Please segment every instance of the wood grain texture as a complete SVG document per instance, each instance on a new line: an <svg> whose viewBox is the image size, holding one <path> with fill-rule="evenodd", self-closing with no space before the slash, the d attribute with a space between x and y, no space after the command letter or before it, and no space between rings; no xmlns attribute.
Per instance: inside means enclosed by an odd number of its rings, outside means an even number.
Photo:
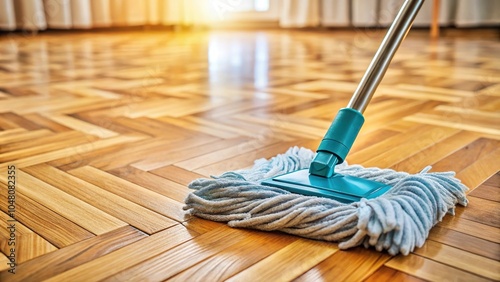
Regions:
<svg viewBox="0 0 500 282"><path fill-rule="evenodd" d="M182 204L169 198L145 188L89 166L71 170L70 174L93 184L109 192L161 214L179 222L184 220L184 213L182 210ZM157 218L158 224L161 224L162 219Z"/></svg>
<svg viewBox="0 0 500 282"><path fill-rule="evenodd" d="M264 280L281 281L289 281L299 276L317 264L318 264L339 250L334 244L300 239L283 248L266 258L246 269L231 277L228 281L260 281ZM272 264L272 268L268 267Z"/></svg>
<svg viewBox="0 0 500 282"><path fill-rule="evenodd" d="M221 252L227 248L239 242L247 240L252 241L251 235L252 231L246 231L242 232L224 226L203 234L195 239L184 243L161 254L114 275L106 281L121 281L124 279L129 279L138 281L147 280L151 280L162 281L175 275L186 269L191 267Z"/></svg>
<svg viewBox="0 0 500 282"><path fill-rule="evenodd" d="M62 158L67 158L77 156L82 153L119 144L134 141L139 139L142 137L119 136L111 138L100 140L93 142L88 142L84 144L65 148L49 152L18 159L14 160L18 167L24 167L59 159ZM6 163L0 164L0 165L1 166L6 166Z"/></svg>
<svg viewBox="0 0 500 282"><path fill-rule="evenodd" d="M440 226L434 226L429 235L428 239L436 241L442 244L446 244L453 247L464 250L472 254L476 254L485 257L490 258L497 261L500 261L500 244L484 239L466 234L462 232L460 228L455 230L448 228Z"/></svg>
<svg viewBox="0 0 500 282"><path fill-rule="evenodd" d="M500 149L496 149L486 156L480 159L461 171L457 173L457 178L461 179L463 183L469 187L473 190L481 184L487 179L499 172L500 167L500 163L496 162L500 157Z"/></svg>
<svg viewBox="0 0 500 282"><path fill-rule="evenodd" d="M423 257L431 259L435 261L443 263L468 272L494 280L500 280L500 262L464 251L447 245L444 245L432 240L427 241L423 247L415 251L415 253ZM462 259L459 261L455 260L458 256Z"/></svg>
<svg viewBox="0 0 500 282"><path fill-rule="evenodd" d="M17 205L23 207L22 210L16 211L16 219L18 220L35 232L45 238L54 245L60 248L94 236L94 234L41 204L19 192L16 192L16 201ZM7 198L5 192L0 195L1 201L0 206L4 213L8 211ZM6 184L0 183L1 186Z"/></svg>
<svg viewBox="0 0 500 282"><path fill-rule="evenodd" d="M381 253L375 253L372 251L360 247L349 251L340 251L332 255L296 279L296 281L315 281L323 279L327 281L337 280L342 281L362 281L368 277L390 259L389 255Z"/></svg>
<svg viewBox="0 0 500 282"><path fill-rule="evenodd" d="M79 265L66 271L47 279L47 281L99 281L107 277L155 256L161 253L195 237L197 235L189 232L181 225L177 225L173 227L157 233L142 240L137 241L98 258ZM133 253L133 256L128 255Z"/></svg>
<svg viewBox="0 0 500 282"><path fill-rule="evenodd" d="M434 281L445 281L451 278L455 281L491 281L491 280L481 276L473 274L467 271L461 270L448 265L413 254L411 254L405 257L400 256L390 260L385 266L398 270L425 280Z"/></svg>
<svg viewBox="0 0 500 282"><path fill-rule="evenodd" d="M188 187L184 184L180 184L178 183L150 172L142 171L144 170L137 169L131 166L127 166L109 171L109 172L118 177L124 179L141 186L168 197L181 203L182 203L189 193L190 191ZM189 179L193 179L192 175L188 175Z"/></svg>
<svg viewBox="0 0 500 282"><path fill-rule="evenodd" d="M22 178L24 183L17 185L16 190L37 202L43 204L50 209L60 214L64 214L65 217L86 229L95 234L101 234L122 226L126 225L126 223L88 204L63 192L55 187L46 183L41 180L19 170L17 170L17 177ZM5 173L4 176L0 176L0 181L6 183Z"/></svg>
<svg viewBox="0 0 500 282"><path fill-rule="evenodd" d="M2 253L0 253L0 263L1 263L0 267L0 271L3 271L9 269L9 267L8 263L10 262L8 257Z"/></svg>
<svg viewBox="0 0 500 282"><path fill-rule="evenodd" d="M400 271L384 266L383 266L365 280L365 281L369 282L384 281L407 281L411 282L426 281L426 280L412 276Z"/></svg>
<svg viewBox="0 0 500 282"><path fill-rule="evenodd" d="M278 234L258 233L256 232L247 238L223 250L216 255L211 257L196 265L168 279L170 281L223 281L260 261L269 256L298 239L291 236L283 236L283 234ZM259 248L255 248L255 245L259 245Z"/></svg>
<svg viewBox="0 0 500 282"><path fill-rule="evenodd" d="M165 178L172 181L180 184L186 186L192 181L195 179L203 177L201 174L198 174L173 165L169 165L158 169L152 170L151 173Z"/></svg>
<svg viewBox="0 0 500 282"><path fill-rule="evenodd" d="M493 201L498 202L500 202L500 173L496 173L496 174L483 183L482 185L470 193L470 196L473 196L479 198Z"/></svg>
<svg viewBox="0 0 500 282"><path fill-rule="evenodd" d="M310 240L280 233L234 229L226 225L186 214L182 209L184 200L191 191L187 186L194 179L220 174L226 171L251 167L256 159L273 157L294 146L316 149L338 110L346 106L382 37L382 30L217 30L61 32L51 31L38 34L0 33L0 221L3 227L8 220L7 167L16 166L16 235L19 242L16 275L8 273L6 239L10 234L6 228L0 229L0 281L406 281L480 281L499 280L500 242L500 126L500 67L498 30L459 31L450 28L435 41L429 40L427 31L412 30L401 46L365 113L365 123L347 158L347 162L415 173L432 164L432 171L455 171L457 177L470 188L468 207L457 207L455 216L447 215L431 231L425 245L408 256L394 257L368 249L339 250L337 244Z"/></svg>
<svg viewBox="0 0 500 282"><path fill-rule="evenodd" d="M497 208L497 202L492 201L474 197L475 196L468 196L469 203L467 207L472 207L465 209L460 209L459 217L466 219L482 223L483 224L498 228L500 228L500 214Z"/></svg>
<svg viewBox="0 0 500 282"><path fill-rule="evenodd" d="M84 181L45 164L42 164L23 169L28 173L36 177L44 178L46 182L71 195L129 224L146 233L151 234L177 224L174 220L143 207L135 203L101 188ZM132 214L130 211L134 211Z"/></svg>
<svg viewBox="0 0 500 282"><path fill-rule="evenodd" d="M7 223L5 227L1 229L0 234L1 241L0 242L0 251L7 255L12 253L12 249L14 246L17 262L22 263L29 260L50 252L57 250L57 248L45 239L22 224L18 222L11 222L12 218L5 213L0 213L0 220ZM12 231L6 227L14 227L16 236L13 238L11 237ZM9 243L14 242L14 245Z"/></svg>
<svg viewBox="0 0 500 282"><path fill-rule="evenodd" d="M85 240L79 242L70 246L34 259L20 265L18 269L17 274L13 276L6 271L0 272L0 280L5 281L39 281L45 279L102 256L112 252L124 246L128 245L145 237L145 234L129 226L126 226L107 233Z"/></svg>
<svg viewBox="0 0 500 282"><path fill-rule="evenodd" d="M454 230L483 239L496 243L500 243L500 238L498 228L493 227L479 222L458 217L447 217L443 219L444 220L436 225ZM461 207L456 209L462 209Z"/></svg>

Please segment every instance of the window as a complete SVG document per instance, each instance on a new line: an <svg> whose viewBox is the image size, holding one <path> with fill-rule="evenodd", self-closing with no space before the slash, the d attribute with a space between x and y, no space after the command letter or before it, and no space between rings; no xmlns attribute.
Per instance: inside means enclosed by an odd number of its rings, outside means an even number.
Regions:
<svg viewBox="0 0 500 282"><path fill-rule="evenodd" d="M233 0L235 9L234 8L235 11L244 12L255 11L260 12L264 12L269 10L270 3L268 2L271 0Z"/></svg>
<svg viewBox="0 0 500 282"><path fill-rule="evenodd" d="M212 0L215 7L220 17L219 18L225 22L244 21L277 21L279 0Z"/></svg>
<svg viewBox="0 0 500 282"><path fill-rule="evenodd" d="M269 0L254 0L254 7L256 11L265 11L269 10Z"/></svg>

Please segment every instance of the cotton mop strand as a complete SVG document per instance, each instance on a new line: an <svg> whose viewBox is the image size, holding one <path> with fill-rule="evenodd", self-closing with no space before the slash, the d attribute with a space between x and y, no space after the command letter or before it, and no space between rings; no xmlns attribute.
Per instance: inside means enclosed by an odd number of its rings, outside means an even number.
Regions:
<svg viewBox="0 0 500 282"><path fill-rule="evenodd" d="M327 198L299 195L277 188L261 185L261 181L268 178L308 167L314 156L312 151L304 148L292 147L285 153L267 160L263 159L257 160L252 169L227 172L211 179L198 179L189 184L190 188L196 190L186 197L184 209L190 214L213 221L227 222L230 227L249 228L267 231L279 231L308 238L335 242L339 242L339 249L346 249L360 245L373 246L379 251L386 250L392 255L400 253L405 255L424 244L431 228L448 213L454 214L455 204L467 205L466 192L469 189L454 177L454 172L429 172L430 167L426 167L419 173L414 175L389 169L365 168L359 165L348 165L344 162L336 167L337 172L380 182L394 186L390 191L378 198L346 204Z"/></svg>

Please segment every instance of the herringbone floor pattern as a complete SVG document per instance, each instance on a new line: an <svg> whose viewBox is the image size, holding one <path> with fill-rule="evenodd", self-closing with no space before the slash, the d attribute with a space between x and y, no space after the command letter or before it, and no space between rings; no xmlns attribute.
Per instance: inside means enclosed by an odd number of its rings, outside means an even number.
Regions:
<svg viewBox="0 0 500 282"><path fill-rule="evenodd" d="M164 281L216 281L230 279L237 281L343 281L458 280L469 281L500 280L500 86L500 40L492 33L445 36L434 42L421 32L412 32L401 47L365 115L367 120L348 158L348 162L416 173L429 164L436 171L456 171L458 177L471 188L469 208L458 207L456 216L449 215L433 229L425 246L406 257L396 257L363 248L340 252L335 244L309 240L283 234L232 229L222 224L185 216L182 210L183 200L189 191L186 185L195 178L251 166L254 159L271 157L295 145L315 149L338 109L345 106L383 36L383 31L358 30L354 31L275 31L46 33L38 35L4 34L0 39L0 212L3 227L9 222L8 173L15 172L15 274L9 273L10 233L8 228L0 228L0 281Z"/></svg>

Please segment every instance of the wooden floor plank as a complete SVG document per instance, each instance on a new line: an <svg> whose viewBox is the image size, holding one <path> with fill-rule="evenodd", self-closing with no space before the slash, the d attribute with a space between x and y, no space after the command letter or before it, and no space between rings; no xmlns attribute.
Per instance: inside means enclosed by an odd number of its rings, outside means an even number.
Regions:
<svg viewBox="0 0 500 282"><path fill-rule="evenodd" d="M10 263L10 261L8 257L2 253L0 253L0 274L1 272L1 271L8 270L10 267L8 263ZM12 273L9 274L12 275Z"/></svg>
<svg viewBox="0 0 500 282"><path fill-rule="evenodd" d="M203 234L212 231L225 225L224 223L207 220L192 216L193 217L189 217L186 221L182 223L186 228L198 234Z"/></svg>
<svg viewBox="0 0 500 282"><path fill-rule="evenodd" d="M496 162L496 160L500 159L500 149L497 149L485 157L480 159L469 166L463 170L457 173L457 178L462 180L462 182L472 190L479 186L481 184L487 179L500 171L500 163Z"/></svg>
<svg viewBox="0 0 500 282"><path fill-rule="evenodd" d="M399 256L388 261L385 266L401 271L425 280L434 281L444 281L453 277L454 280L463 281L490 281L490 279L462 270L413 254L409 254L407 257Z"/></svg>
<svg viewBox="0 0 500 282"><path fill-rule="evenodd" d="M263 280L282 281L288 281L296 278L308 270L338 251L338 249L334 244L319 242L304 239L300 239L283 248L271 255L228 279L228 281L259 281ZM273 265L273 268L269 268L268 265Z"/></svg>
<svg viewBox="0 0 500 282"><path fill-rule="evenodd" d="M150 135L147 130L135 130L125 125L120 122L120 118L115 118L107 116L101 115L95 115L93 111L91 111L92 114L85 112L79 112L70 115L88 123L97 124L101 127L105 128L114 132L122 134L130 134L134 133L139 134ZM142 126L143 129L148 127Z"/></svg>
<svg viewBox="0 0 500 282"><path fill-rule="evenodd" d="M202 155L208 154L229 147L236 145L240 145L249 139L245 138L235 138L233 139L219 140L209 143L202 144L193 146L189 148L183 149L176 149L170 153L165 151L165 154L139 161L130 165L134 167L146 171L152 170L163 167L169 165L185 161L189 162L190 159Z"/></svg>
<svg viewBox="0 0 500 282"><path fill-rule="evenodd" d="M167 99L152 99L138 102L134 103L130 103L121 107L116 107L111 110L106 111L106 114L110 116L123 116L131 118L147 117L149 113L158 111L164 112L168 112L169 108L172 108L173 104L177 104L176 102L183 100L177 99L169 98Z"/></svg>
<svg viewBox="0 0 500 282"><path fill-rule="evenodd" d="M239 133L234 133L234 129L230 128L222 127L222 129L220 125L216 124L209 123L205 121L204 123L200 124L201 120L190 120L185 118L183 119L177 119L169 117L162 117L158 119L169 124L175 125L190 130L196 130L205 134L215 137L219 137L227 139L240 137Z"/></svg>
<svg viewBox="0 0 500 282"><path fill-rule="evenodd" d="M253 232L251 236L223 250L219 253L168 279L168 281L223 281L283 248L298 239L291 236L283 236L283 234L270 234ZM256 249L255 244L262 247Z"/></svg>
<svg viewBox="0 0 500 282"><path fill-rule="evenodd" d="M84 167L69 171L70 174L88 182L109 192L112 193L139 205L166 216L176 221L180 222L184 220L184 213L182 209L182 204L169 198L145 188L110 174L89 166ZM157 218L157 224L164 226L160 219Z"/></svg>
<svg viewBox="0 0 500 282"><path fill-rule="evenodd" d="M244 232L226 227L225 226L201 235L191 241L186 242L159 255L114 275L103 281L120 281L124 279L129 279L139 281L146 279L161 281L165 280L198 263L223 251L224 249L244 240L253 240L250 231Z"/></svg>
<svg viewBox="0 0 500 282"><path fill-rule="evenodd" d="M155 174L137 169L131 166L120 168L109 171L112 174L120 178L127 180L131 182L177 201L182 204L189 193L190 189L184 184L180 184L171 180L161 177Z"/></svg>
<svg viewBox="0 0 500 282"><path fill-rule="evenodd" d="M129 128L135 132L143 132L149 135L154 136L168 137L177 139L181 139L183 137L193 137L197 135L201 135L198 130L191 130L185 127L167 123L159 121L160 119L141 118L137 118L133 119L123 117L119 117L109 121L112 125L117 124L125 126ZM92 113L92 117L96 114Z"/></svg>
<svg viewBox="0 0 500 282"><path fill-rule="evenodd" d="M420 100L425 101L430 101L428 100L434 101L450 103L457 102L461 101L460 97L458 97L451 95L443 94L432 92L422 92L410 91L402 89L392 88L387 88L383 87L379 90L382 95L392 97L396 97L400 98Z"/></svg>
<svg viewBox="0 0 500 282"><path fill-rule="evenodd" d="M17 150L3 153L0 154L0 162L11 162L20 158L25 158L30 156L42 154L61 149L69 147L76 146L89 143L95 141L96 139L89 136L82 135L75 132L70 132L71 134L52 135L51 138L57 137L58 140L51 140L45 144L45 142L41 143L40 140L35 140L39 143L33 145L29 144L20 144L24 146ZM19 143L27 143L25 142L16 142L13 147L20 147ZM4 149L8 149L7 145Z"/></svg>
<svg viewBox="0 0 500 282"><path fill-rule="evenodd" d="M46 117L53 121L78 131L83 132L90 135L94 135L101 138L107 138L119 135L117 133L104 128L100 127L96 125L84 122L78 119L72 118L71 116L50 114L52 115L46 115Z"/></svg>
<svg viewBox="0 0 500 282"><path fill-rule="evenodd" d="M130 143L126 143L116 144L112 146L101 147L96 149L70 155L60 157L45 163L58 168L64 171L78 168L87 165L104 156L107 156L108 160L112 158L108 155L114 153L130 146L132 143L135 144L136 142L132 142Z"/></svg>
<svg viewBox="0 0 500 282"><path fill-rule="evenodd" d="M423 247L419 248L415 251L415 254L431 259L434 261L444 264L484 277L494 280L500 280L500 262L464 251L450 246L444 245L432 240L430 240L425 243ZM455 260L458 256L462 259L459 261Z"/></svg>
<svg viewBox="0 0 500 282"><path fill-rule="evenodd" d="M94 236L94 234L90 232L41 204L27 197L18 191L16 193L16 201L17 205L22 206L24 209L16 211L16 219L40 235L45 238L55 246L59 248L81 241ZM7 203L7 196L3 192L0 196L1 201L0 206L4 212L8 212ZM0 183L0 185L5 185L4 183Z"/></svg>
<svg viewBox="0 0 500 282"><path fill-rule="evenodd" d="M29 96L27 97L22 97L11 99L2 103L0 107L0 112L6 112L12 109L18 109L15 113L22 114L31 112L35 112L40 109L46 107L52 103L56 104L60 106L69 103L72 99L72 97L59 98L55 99L50 99L47 97L42 96L34 97Z"/></svg>
<svg viewBox="0 0 500 282"><path fill-rule="evenodd" d="M500 207L499 203L492 201L474 197L470 195L468 198L469 202L466 209L460 209L457 211L461 214L458 214L461 218L466 219L484 224L498 228L500 228L500 214L497 209Z"/></svg>
<svg viewBox="0 0 500 282"><path fill-rule="evenodd" d="M497 173L485 182L479 187L475 189L468 195L476 197L497 202L500 202L500 173Z"/></svg>
<svg viewBox="0 0 500 282"><path fill-rule="evenodd" d="M416 154L399 162L391 167L393 169L399 171L406 171L410 173L415 173L419 172L418 170L441 160L473 142L477 139L478 135L467 131L462 131L460 132L432 145L432 146L420 151ZM432 171L439 171L439 169L444 169L453 170L448 166L433 166Z"/></svg>
<svg viewBox="0 0 500 282"><path fill-rule="evenodd" d="M110 91L95 89L88 87L80 87L76 88L72 87L68 87L67 85L65 86L54 86L55 89L60 89L62 90L67 91L73 94L77 94L86 97L98 97L110 99L119 99L123 97L120 94Z"/></svg>
<svg viewBox="0 0 500 282"><path fill-rule="evenodd" d="M23 180L16 188L18 192L23 194L37 202L60 214L64 214L65 217L83 227L94 234L101 234L126 225L126 223L78 199L73 197L46 183L20 170L17 170L17 176ZM0 174L0 181L6 184L6 178Z"/></svg>
<svg viewBox="0 0 500 282"><path fill-rule="evenodd" d="M5 281L26 281L43 280L100 257L142 239L146 237L145 234L129 226L123 227L101 235L77 243L67 247L26 262L19 265L17 271L16 275L12 275L6 271L0 272L0 280Z"/></svg>
<svg viewBox="0 0 500 282"><path fill-rule="evenodd" d="M189 170L193 171L198 172L197 169L216 163L225 159L227 155L238 155L258 149L267 146L271 145L279 141L272 139L270 140L261 141L257 140L253 140L219 150L187 160L175 163L176 166Z"/></svg>
<svg viewBox="0 0 500 282"><path fill-rule="evenodd" d="M5 227L1 229L0 234L1 241L0 242L0 251L7 255L11 254L13 248L16 258L16 263L22 263L26 261L57 250L57 248L42 237L25 226L20 222L15 221L13 222L9 220L13 219L5 213L0 212L0 218L2 221L7 223ZM15 237L11 237L11 233L15 235Z"/></svg>
<svg viewBox="0 0 500 282"><path fill-rule="evenodd" d="M228 171L233 171L241 169L249 169L254 165L255 161L263 158L268 159L276 156L278 151L281 154L285 153L288 149L296 146L308 148L316 148L321 141L311 140L301 142L293 141L276 143L271 145L260 148L258 147L253 150L234 157L223 160L197 169L196 172L206 175L220 175ZM254 146L260 146L259 142L255 142Z"/></svg>
<svg viewBox="0 0 500 282"><path fill-rule="evenodd" d="M437 162L433 164L433 168L437 171L443 171L447 169L459 172L466 168L475 162L483 157L487 156L493 152L500 144L500 142L494 140L486 139L478 139L457 151L451 155L444 158Z"/></svg>
<svg viewBox="0 0 500 282"><path fill-rule="evenodd" d="M445 94L457 96L468 97L472 97L476 94L472 91L455 89L450 89L439 87L434 87L427 85L416 85L410 84L402 83L397 86L398 88L413 91L423 91L427 92Z"/></svg>
<svg viewBox="0 0 500 282"><path fill-rule="evenodd" d="M464 120L460 122L456 122L456 121L452 119L448 120L444 119L442 115L438 115L419 113L418 114L405 118L407 120L431 125L442 126L451 128L462 129L480 133L483 133L496 135L500 135L500 128L499 130L495 124L488 125L483 125L482 123Z"/></svg>
<svg viewBox="0 0 500 282"><path fill-rule="evenodd" d="M171 141L167 138L155 138L139 144L134 144L134 146L129 146L122 149L111 152L108 154L97 156L89 164L104 170L109 170L121 167L126 164L130 164L154 157L158 156L160 152L167 154L175 149L181 150L184 149L193 149L199 146L215 141L217 139L209 138L189 138L189 140L177 140Z"/></svg>
<svg viewBox="0 0 500 282"><path fill-rule="evenodd" d="M372 274L386 262L391 258L388 254L378 253L359 247L352 250L336 252L325 260L296 279L294 281L315 281L323 279L327 281L337 280L342 281L362 281Z"/></svg>
<svg viewBox="0 0 500 282"><path fill-rule="evenodd" d="M432 240L460 249L465 250L471 254L475 254L495 260L500 262L500 244L496 243L477 237L464 233L460 232L460 229L454 230L445 227L439 226L434 226L429 235L428 239Z"/></svg>
<svg viewBox="0 0 500 282"><path fill-rule="evenodd" d="M364 114L365 118L365 122L362 129L368 132L382 128L409 115L434 107L438 103L431 101L415 101L403 99L391 99L378 103L373 103Z"/></svg>
<svg viewBox="0 0 500 282"><path fill-rule="evenodd" d="M142 262L193 238L197 235L189 232L186 228L181 225L177 225L173 227L160 232L116 250L100 257L79 265L52 277L45 281L100 281L109 276ZM135 255L130 256L131 252Z"/></svg>
<svg viewBox="0 0 500 282"><path fill-rule="evenodd" d="M62 171L45 164L41 164L23 169L28 173L35 177L42 178L51 185L119 219L127 223L148 234L154 233L175 225L176 221L136 204L106 190L91 184Z"/></svg>
<svg viewBox="0 0 500 282"><path fill-rule="evenodd" d="M0 124L7 123L14 127L11 128L23 128L30 131L42 129L44 128L29 119L11 112L6 112L8 113L1 113L0 116Z"/></svg>
<svg viewBox="0 0 500 282"><path fill-rule="evenodd" d="M107 139L100 140L70 147L36 155L31 156L23 158L16 160L17 167L25 167L34 165L66 157L72 156L79 153L85 153L90 151L115 145L135 141L141 139L141 137L122 136L118 136ZM0 167L7 166L4 164L0 164Z"/></svg>
<svg viewBox="0 0 500 282"><path fill-rule="evenodd" d="M9 138L9 136L14 136L20 133L28 133L30 132L22 128L20 128L16 126L16 127L6 129L2 129L2 131L0 131L0 137L1 137L3 142L1 143L7 143L10 141L6 138Z"/></svg>
<svg viewBox="0 0 500 282"><path fill-rule="evenodd" d="M1 139L0 140L0 144L6 144L23 141L28 140L35 138L38 138L51 135L50 131L46 129L41 129L33 131L27 131L23 129L19 128L15 128L17 129L13 129L2 131L2 135L0 135Z"/></svg>
<svg viewBox="0 0 500 282"><path fill-rule="evenodd" d="M178 167L174 165L170 165L158 169L152 170L151 173L158 175L167 179L186 186L192 181L195 179L203 177L203 175Z"/></svg>
<svg viewBox="0 0 500 282"><path fill-rule="evenodd" d="M67 108L71 108L77 106L79 107L83 105L93 104L101 100L98 98L81 98L75 99L71 97L60 97L62 98L49 99L42 101L38 103L30 103L30 106L26 107L20 107L15 113L22 114L26 114L38 112L53 111L60 111Z"/></svg>
<svg viewBox="0 0 500 282"><path fill-rule="evenodd" d="M443 221L436 225L444 227L454 230L486 240L496 243L500 243L500 237L497 228L474 221L463 218L451 216L446 216L448 217L444 217ZM464 207L457 207L457 209L461 209Z"/></svg>
<svg viewBox="0 0 500 282"><path fill-rule="evenodd" d="M392 137L400 133L394 130L390 130L384 129L373 131L366 133L362 129L359 136L358 136L353 145L350 151L352 153L359 151L378 143L383 141L384 140Z"/></svg>
<svg viewBox="0 0 500 282"><path fill-rule="evenodd" d="M242 115L238 115L238 119L240 119L247 122L259 124L266 126L270 128L271 132L276 132L276 136L287 135L291 135L296 137L309 138L322 138L327 130L309 126L299 124L293 121L288 121L291 119L293 120L295 118L280 119L278 115L272 118L268 116Z"/></svg>
<svg viewBox="0 0 500 282"><path fill-rule="evenodd" d="M6 144L0 147L0 153L4 153L24 149L28 149L35 146L45 146L60 142L63 143L67 139L82 139L86 141L92 141L98 138L96 138L73 131L65 131L58 133L33 139ZM56 145L55 148L59 148Z"/></svg>
<svg viewBox="0 0 500 282"><path fill-rule="evenodd" d="M385 266L383 266L365 280L363 280L368 282L385 281L406 281L411 282L426 281L426 280L418 278Z"/></svg>
<svg viewBox="0 0 500 282"><path fill-rule="evenodd" d="M361 164L367 166L387 167L395 164L401 158L401 154L404 153L403 157L410 157L429 147L433 144L458 133L458 130L443 128L433 128L426 126L422 126L417 129L406 134L400 134L385 140L370 147L351 154L347 157L347 161L351 163Z"/></svg>
<svg viewBox="0 0 500 282"><path fill-rule="evenodd" d="M221 117L216 119L211 119L211 122L220 124L225 127L237 129L239 134L251 137L257 139L270 138L274 138L285 141L295 140L295 137L293 137L294 133L286 133L286 131L280 128L278 130L277 127L269 128L269 126L281 123L280 114L274 114L267 119L262 115L261 111L256 110L258 113L259 119L249 118L247 115L235 114L233 118L229 119L225 117ZM303 119L303 122L307 123L311 122L315 124L316 120L307 119ZM290 117L290 119L299 120L294 117ZM306 133L301 133L306 135Z"/></svg>

